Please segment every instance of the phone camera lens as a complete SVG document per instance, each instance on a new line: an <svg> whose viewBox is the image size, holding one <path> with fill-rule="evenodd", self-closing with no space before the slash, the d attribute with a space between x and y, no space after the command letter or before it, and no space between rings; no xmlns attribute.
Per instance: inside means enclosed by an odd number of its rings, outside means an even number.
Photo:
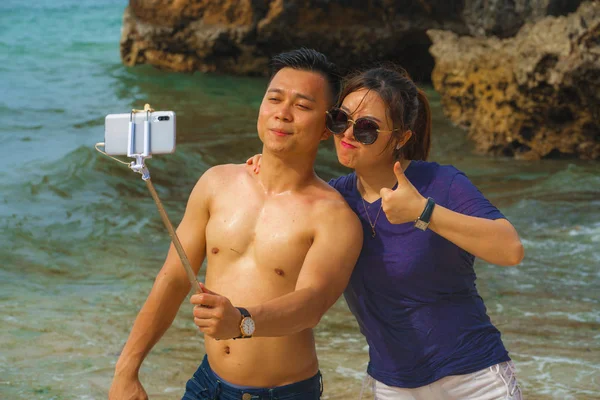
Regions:
<svg viewBox="0 0 600 400"><path fill-rule="evenodd" d="M160 121L167 121L171 118L168 116L159 116L158 119Z"/></svg>

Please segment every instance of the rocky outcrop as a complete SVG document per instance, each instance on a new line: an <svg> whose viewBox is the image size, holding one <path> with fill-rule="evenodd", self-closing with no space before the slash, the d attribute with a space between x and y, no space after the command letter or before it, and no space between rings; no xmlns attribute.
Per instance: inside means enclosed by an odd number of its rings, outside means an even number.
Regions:
<svg viewBox="0 0 600 400"><path fill-rule="evenodd" d="M563 156L600 159L600 2L584 2L576 12L564 17L548 17L536 23L523 26L516 36L509 39L462 37L447 31L432 30L428 33L434 44L430 50L436 61L432 77L434 87L442 96L442 101L446 114L457 124L467 128L479 151L528 159Z"/></svg>
<svg viewBox="0 0 600 400"><path fill-rule="evenodd" d="M459 2L444 0L407 0L400 2L388 0L131 0L125 12L121 43L121 55L126 66L147 63L158 67L180 72L209 71L249 75L266 75L268 71L268 60L274 54L297 47L312 47L324 52L346 70L377 60L395 61L404 66L415 78L429 80L434 61L428 51L431 42L425 31L429 29L444 29L460 34L512 36L524 22L551 14L565 14L581 0L466 0Z"/></svg>
<svg viewBox="0 0 600 400"><path fill-rule="evenodd" d="M494 36L502 38L513 37L526 22L534 22L546 16L563 16L575 11L581 2L581 0L465 0L462 15L471 36L479 37L484 36Z"/></svg>
<svg viewBox="0 0 600 400"><path fill-rule="evenodd" d="M341 67L342 72L381 60L398 62L417 80L433 80L435 87L442 95L445 111L455 123L468 128L480 151L526 158L548 157L565 155L596 159L600 157L599 140L598 1L585 3L575 15L552 18L574 11L582 0L407 0L400 2L389 0L131 0L124 14L121 44L121 55L124 63L131 66L145 63L173 71L190 72L198 71L248 75L267 75L269 57L282 51L300 47L312 47L325 53Z"/></svg>

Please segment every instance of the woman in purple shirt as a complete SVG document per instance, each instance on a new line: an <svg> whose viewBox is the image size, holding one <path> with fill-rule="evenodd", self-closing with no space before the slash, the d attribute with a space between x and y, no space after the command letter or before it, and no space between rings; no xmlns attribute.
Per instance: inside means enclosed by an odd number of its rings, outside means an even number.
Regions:
<svg viewBox="0 0 600 400"><path fill-rule="evenodd" d="M516 231L499 210L490 203L462 172L453 167L425 161L429 154L431 116L427 97L404 72L389 68L374 68L347 78L342 91L340 107L328 111L327 128L333 133L339 162L355 172L329 181L344 197L361 220L364 230L364 243L360 257L345 293L346 300L368 342L370 357L368 373L373 379L376 399L521 399L521 392L517 385L513 365L501 340L500 333L492 324L475 286L474 258L478 257L492 264L512 267L523 259L523 248Z"/></svg>
<svg viewBox="0 0 600 400"><path fill-rule="evenodd" d="M340 105L327 113L326 126L333 133L339 163L354 170L351 174L332 180L328 183L338 190L361 220L365 232L361 254L344 295L369 345L370 360L367 371L373 382L375 398L379 400L476 400L522 399L512 362L475 286L474 258L478 257L492 264L510 266L520 263L523 257L523 248L516 230L497 208L492 205L462 172L453 167L426 161L430 148L431 115L427 98L404 71L391 68L373 68L345 79Z"/></svg>

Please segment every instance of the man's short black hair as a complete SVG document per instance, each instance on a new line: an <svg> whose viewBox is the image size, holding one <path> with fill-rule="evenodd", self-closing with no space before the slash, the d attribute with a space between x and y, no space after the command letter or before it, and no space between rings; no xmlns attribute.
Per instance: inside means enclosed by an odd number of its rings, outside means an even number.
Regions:
<svg viewBox="0 0 600 400"><path fill-rule="evenodd" d="M325 55L313 49L303 48L302 48L278 54L271 59L271 69L270 80L272 80L276 73L285 67L289 68L320 73L328 82L331 94L331 105L337 102L341 86L341 79L335 64L329 61Z"/></svg>

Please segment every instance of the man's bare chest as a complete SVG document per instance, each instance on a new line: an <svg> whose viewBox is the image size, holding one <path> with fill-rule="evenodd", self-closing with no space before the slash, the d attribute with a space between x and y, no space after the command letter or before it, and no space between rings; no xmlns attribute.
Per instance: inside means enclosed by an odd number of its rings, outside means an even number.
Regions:
<svg viewBox="0 0 600 400"><path fill-rule="evenodd" d="M304 258L310 247L314 233L314 221L312 221L310 205L302 200L291 196L266 199L249 196L223 199L211 208L210 218L206 230L207 254L213 254L215 249L221 250L235 258L245 257L253 259L254 262L269 265L301 265Z"/></svg>

